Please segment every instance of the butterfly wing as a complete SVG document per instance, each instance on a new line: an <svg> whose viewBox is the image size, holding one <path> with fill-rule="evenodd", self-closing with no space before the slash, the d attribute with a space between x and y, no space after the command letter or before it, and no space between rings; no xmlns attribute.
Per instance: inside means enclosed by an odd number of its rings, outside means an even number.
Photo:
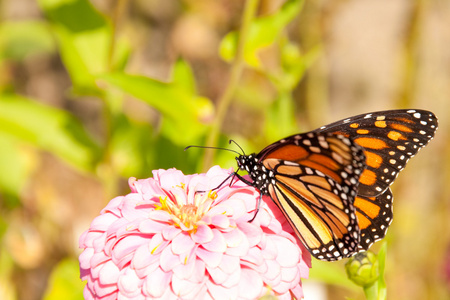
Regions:
<svg viewBox="0 0 450 300"><path fill-rule="evenodd" d="M259 161L266 170L273 175L268 188L268 193L284 214L299 238L309 250L312 255L318 259L330 261L353 255L358 249L360 234L353 204L356 194L359 177L365 167L363 149L349 139L339 135L327 134L307 133L289 137L269 146L258 154Z"/></svg>
<svg viewBox="0 0 450 300"><path fill-rule="evenodd" d="M393 219L393 195L389 187L385 192L375 197L369 197L357 195L353 204L355 208L357 218L360 231L360 242L358 247L360 251L368 250L374 242L383 239L386 234L387 230Z"/></svg>
<svg viewBox="0 0 450 300"><path fill-rule="evenodd" d="M421 110L391 110L359 115L335 122L315 130L314 132L325 132L329 133L340 134L350 138L365 149L366 163L367 167L364 171L359 180L358 195L370 197L378 196L388 189L410 158L412 157L433 138L437 127L437 118L432 112Z"/></svg>
<svg viewBox="0 0 450 300"><path fill-rule="evenodd" d="M433 138L438 125L436 116L432 112L421 110L391 110L359 115L324 126L314 131L341 134L351 139L364 148L367 167L359 179L358 191L354 203L359 226L361 231L360 250L366 250L375 242L384 237L393 217L392 206L393 197L389 187L410 159Z"/></svg>

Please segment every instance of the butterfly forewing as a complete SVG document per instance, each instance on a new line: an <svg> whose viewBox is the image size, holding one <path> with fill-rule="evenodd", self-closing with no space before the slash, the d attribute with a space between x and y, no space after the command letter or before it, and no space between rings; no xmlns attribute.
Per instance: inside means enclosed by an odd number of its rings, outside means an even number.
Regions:
<svg viewBox="0 0 450 300"><path fill-rule="evenodd" d="M385 191L393 182L399 173L405 166L409 159L413 156L433 138L437 127L437 119L435 115L429 111L419 110L391 110L364 114L338 121L315 130L315 132L325 132L341 134L352 139L365 149L367 169L363 173L359 180L358 194L371 197L379 195Z"/></svg>
<svg viewBox="0 0 450 300"><path fill-rule="evenodd" d="M323 260L336 260L353 255L358 251L359 239L359 230L353 202L356 195L358 179L365 167L363 149L346 137L329 134L318 134L309 133L286 138L279 142L290 146L282 147L274 147L269 151L262 151L258 158L261 163L268 172L274 174L272 182L268 188L268 193L275 202L281 209L296 233L314 257ZM258 183L257 172L250 172L250 176Z"/></svg>

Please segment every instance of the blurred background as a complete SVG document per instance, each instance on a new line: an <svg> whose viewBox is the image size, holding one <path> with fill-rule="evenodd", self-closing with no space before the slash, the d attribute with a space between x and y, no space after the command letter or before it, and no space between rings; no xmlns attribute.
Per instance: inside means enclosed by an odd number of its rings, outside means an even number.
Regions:
<svg viewBox="0 0 450 300"><path fill-rule="evenodd" d="M395 197L394 221L387 234L386 279L389 299L450 299L450 50L450 0L317 0L303 1L171 0L94 0L1 0L0 6L0 295L3 300L82 299L83 284L78 278L78 238L112 197L128 193L127 178L151 178L153 169L176 167L186 174L203 171L215 164L235 168L234 155L225 151L205 152L199 149L183 150L188 145L228 146L228 139L235 139L248 154L290 134L311 130L328 123L358 114L386 109L419 108L433 111L441 121L435 139L411 161L392 187ZM310 279L303 281L306 289L322 294L321 299L365 299L362 291L345 279L344 262L322 263L314 260ZM253 9L256 17L244 19L243 12ZM378 252L380 242L371 249Z"/></svg>

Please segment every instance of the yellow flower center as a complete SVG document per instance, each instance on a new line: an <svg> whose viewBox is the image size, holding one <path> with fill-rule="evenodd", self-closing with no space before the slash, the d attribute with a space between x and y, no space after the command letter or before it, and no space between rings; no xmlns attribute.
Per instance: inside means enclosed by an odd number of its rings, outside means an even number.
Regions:
<svg viewBox="0 0 450 300"><path fill-rule="evenodd" d="M174 225L190 232L196 230L203 217L209 210L213 202L217 197L217 193L209 191L208 193L199 192L194 194L193 203L185 203L190 201L184 195L188 194L185 190L185 185L177 187L183 189L183 198L177 193L167 193L166 197L160 197L160 205L157 205L156 210L164 210L170 214Z"/></svg>

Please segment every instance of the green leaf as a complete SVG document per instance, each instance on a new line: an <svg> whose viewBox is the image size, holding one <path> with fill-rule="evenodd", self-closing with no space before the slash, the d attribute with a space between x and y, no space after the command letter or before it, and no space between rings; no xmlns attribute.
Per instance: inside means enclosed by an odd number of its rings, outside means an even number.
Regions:
<svg viewBox="0 0 450 300"><path fill-rule="evenodd" d="M74 166L83 170L92 171L100 155L100 149L86 132L80 122L73 116L65 111L43 105L25 98L14 95L0 95L0 131L18 140L25 141L35 146L48 151L63 159Z"/></svg>
<svg viewBox="0 0 450 300"><path fill-rule="evenodd" d="M89 0L39 0L41 7L50 21L54 32L57 38L61 54L62 59L70 75L74 85L75 90L80 93L97 93L100 91L95 84L95 75L105 72L114 67L112 62L116 62L123 67L124 56L128 53L127 46L123 43L118 43L118 45L113 45L113 31L110 22L94 8ZM112 47L117 47L114 52L117 55L111 59Z"/></svg>
<svg viewBox="0 0 450 300"><path fill-rule="evenodd" d="M177 144L182 145L190 144L198 140L198 138L205 134L207 128L207 124L212 116L213 108L209 99L197 96L192 93L192 88L177 83L166 83L147 77L116 72L98 76L103 80L124 92L129 94L155 108L164 116L161 131L164 134ZM174 74L186 76L186 72L179 71Z"/></svg>
<svg viewBox="0 0 450 300"><path fill-rule="evenodd" d="M194 75L190 67L184 60L180 59L178 59L175 64L174 66L173 73L173 84L179 86L180 90L184 90L187 94L192 94L193 96L196 92L195 80Z"/></svg>
<svg viewBox="0 0 450 300"><path fill-rule="evenodd" d="M50 277L49 284L46 292L43 298L45 300L58 300L62 299L69 300L79 300L83 299L83 288L85 284L79 278L80 275L78 261L74 259L64 259L54 268Z"/></svg>
<svg viewBox="0 0 450 300"><path fill-rule="evenodd" d="M153 150L154 138L152 135L152 128L147 124L140 123L129 118L125 115L119 115L114 122L114 133L111 138L110 146L111 150L112 161L115 168L123 177L139 177L148 176L148 173L154 165L154 148Z"/></svg>
<svg viewBox="0 0 450 300"><path fill-rule="evenodd" d="M245 42L244 53L245 62L249 65L255 68L261 68L261 63L258 57L258 52L263 48L271 45L279 38L285 28L301 10L305 0L289 0L282 6L280 10L273 14L255 19L251 25L248 38ZM229 62L233 60L236 54L238 38L238 32L231 32L225 36L220 45L220 55L224 60Z"/></svg>
<svg viewBox="0 0 450 300"><path fill-rule="evenodd" d="M56 46L48 26L43 21L22 21L20 22L3 22L0 26L0 59L4 59L23 60L24 58L39 54L52 52L56 50Z"/></svg>
<svg viewBox="0 0 450 300"><path fill-rule="evenodd" d="M19 193L28 178L32 170L30 157L21 146L19 142L2 132L0 132L0 164L2 167L3 172L0 172L0 189L5 199L5 203L10 207L13 207L19 204Z"/></svg>
<svg viewBox="0 0 450 300"><path fill-rule="evenodd" d="M295 115L294 100L293 100L290 92L285 92L281 91L277 98L272 104L270 108L266 112L266 122L265 131L266 135L269 140L276 140L281 138L298 132L298 127L296 124Z"/></svg>
<svg viewBox="0 0 450 300"><path fill-rule="evenodd" d="M282 49L282 60L284 73L278 83L281 87L281 89L287 90L291 90L295 88L303 77L306 72L317 60L322 53L322 47L317 45L304 54L299 51L299 47L288 42Z"/></svg>

